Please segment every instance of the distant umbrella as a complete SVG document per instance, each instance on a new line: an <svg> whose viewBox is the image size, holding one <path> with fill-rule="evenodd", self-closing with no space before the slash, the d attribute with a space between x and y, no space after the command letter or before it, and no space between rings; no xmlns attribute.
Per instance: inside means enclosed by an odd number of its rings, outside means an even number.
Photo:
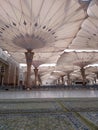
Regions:
<svg viewBox="0 0 98 130"><path fill-rule="evenodd" d="M85 71L84 67L90 64L95 63L98 59L98 53L96 52L85 52L87 51L79 52L73 51L71 52L64 52L58 60L57 63L57 65L74 65L80 67L81 74L83 79L83 84L85 84L86 77L85 76Z"/></svg>

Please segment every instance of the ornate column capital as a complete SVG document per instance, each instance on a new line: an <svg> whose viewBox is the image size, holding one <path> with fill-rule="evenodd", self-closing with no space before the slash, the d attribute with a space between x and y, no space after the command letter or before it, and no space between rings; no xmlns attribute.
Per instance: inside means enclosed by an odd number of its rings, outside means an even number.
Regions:
<svg viewBox="0 0 98 130"><path fill-rule="evenodd" d="M25 52L25 54L27 65L32 65L32 63L34 52L30 51L32 50L27 50L29 51Z"/></svg>

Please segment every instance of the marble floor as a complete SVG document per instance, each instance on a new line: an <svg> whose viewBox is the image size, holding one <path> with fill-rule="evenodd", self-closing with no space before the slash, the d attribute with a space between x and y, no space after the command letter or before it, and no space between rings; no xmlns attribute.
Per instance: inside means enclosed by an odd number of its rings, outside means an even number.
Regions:
<svg viewBox="0 0 98 130"><path fill-rule="evenodd" d="M22 91L16 91L12 90L8 91L0 91L0 130L98 130L98 90L67 90L61 89L63 90L42 90Z"/></svg>
<svg viewBox="0 0 98 130"><path fill-rule="evenodd" d="M43 98L45 99L39 98L34 98L32 99L4 99L0 99L0 130L98 130L98 98L66 98L68 99L62 98L64 99L58 98L54 99L50 98L49 99Z"/></svg>
<svg viewBox="0 0 98 130"><path fill-rule="evenodd" d="M98 99L98 90L88 90L84 89L86 90L38 90L38 91L36 90L32 91L34 90L30 91L0 91L0 99L25 99L40 98L95 98L97 97Z"/></svg>

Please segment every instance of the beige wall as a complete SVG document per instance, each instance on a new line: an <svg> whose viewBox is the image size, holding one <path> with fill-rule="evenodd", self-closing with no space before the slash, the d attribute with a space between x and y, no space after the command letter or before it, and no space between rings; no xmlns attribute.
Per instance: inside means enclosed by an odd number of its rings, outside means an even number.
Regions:
<svg viewBox="0 0 98 130"><path fill-rule="evenodd" d="M4 66L5 69L3 70L5 70L3 74L0 69L0 83L1 85L2 75L3 77L3 84L6 85L15 85L13 86L18 85L19 69L19 68L16 64L11 62L12 63L6 63L0 60L0 67L3 66Z"/></svg>

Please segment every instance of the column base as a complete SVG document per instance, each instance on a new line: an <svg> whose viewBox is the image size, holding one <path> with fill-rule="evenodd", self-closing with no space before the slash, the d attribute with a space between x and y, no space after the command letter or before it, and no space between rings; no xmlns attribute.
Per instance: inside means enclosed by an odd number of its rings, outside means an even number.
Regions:
<svg viewBox="0 0 98 130"><path fill-rule="evenodd" d="M26 88L27 92L28 91L32 90L30 88Z"/></svg>

